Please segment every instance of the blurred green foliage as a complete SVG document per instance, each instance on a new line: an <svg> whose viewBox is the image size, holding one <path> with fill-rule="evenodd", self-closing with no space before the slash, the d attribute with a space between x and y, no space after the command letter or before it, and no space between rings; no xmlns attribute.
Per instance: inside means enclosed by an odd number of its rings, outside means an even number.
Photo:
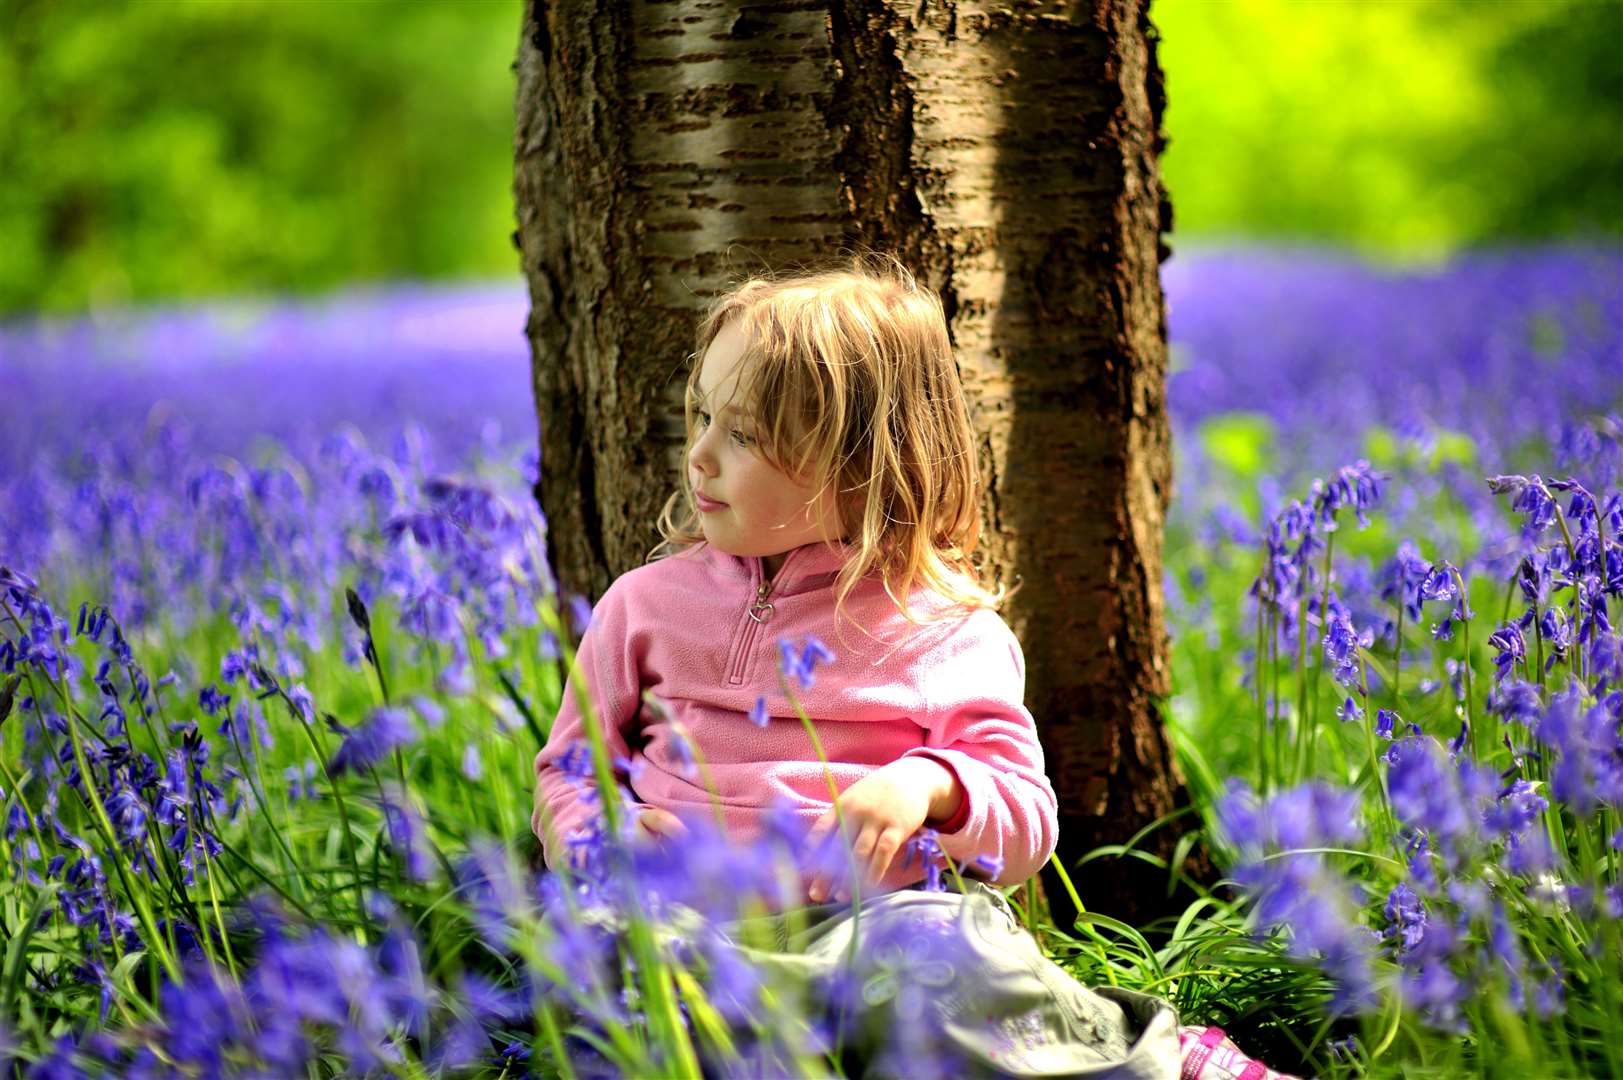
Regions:
<svg viewBox="0 0 1623 1080"><path fill-rule="evenodd" d="M459 0L449 3L162 0L108 4L95 0L0 0L0 279L0 310L71 310L132 300L265 290L313 290L356 279L513 274L519 265L511 244L512 72L522 13L519 0Z"/></svg>
<svg viewBox="0 0 1623 1080"><path fill-rule="evenodd" d="M1239 235L1350 246L1371 255L1422 258L1481 244L1623 233L1623 2L1610 0L1155 0L1151 14L1161 33L1160 60L1166 75L1168 148L1162 161L1180 236L1216 239Z"/></svg>
<svg viewBox="0 0 1623 1080"><path fill-rule="evenodd" d="M137 300L270 290L315 290L354 280L514 274L519 263L511 247L512 62L520 28L521 0L282 2L275 0L0 0L0 311L73 310ZM1169 95L1167 171L1180 240L1244 236L1326 242L1405 257L1501 240L1623 230L1623 0L1155 0Z"/></svg>

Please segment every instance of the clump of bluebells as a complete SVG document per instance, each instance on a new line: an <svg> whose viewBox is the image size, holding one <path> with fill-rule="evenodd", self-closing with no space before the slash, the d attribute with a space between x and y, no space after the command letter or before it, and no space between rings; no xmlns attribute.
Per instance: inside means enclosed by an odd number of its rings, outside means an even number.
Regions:
<svg viewBox="0 0 1623 1080"><path fill-rule="evenodd" d="M384 398L426 404L434 430L367 413L353 425L311 426L309 410L268 408L276 393L256 393L230 418L187 407L212 376L198 365L81 380L117 393L68 398L31 358L15 370L37 403L27 422L74 407L78 422L0 432L0 634L0 807L8 965L0 982L0 1049L32 1075L510 1074L530 1069L615 1074L705 1070L722 1075L837 1072L850 985L793 988L770 983L718 926L784 902L785 876L813 866L837 883L850 860L833 842L808 851L789 814L758 844L733 848L702 829L679 848L630 845L606 818L576 841L577 865L543 878L528 868L531 765L562 688L562 645L591 619L583 597L557 597L545 561L545 524L533 505L534 456L464 422L524 399L493 370L458 385L493 387L494 410L395 383L416 360L380 368L365 354L330 357L296 324L265 340L301 342L296 365L250 341L230 377L331 406L349 397L359 415ZM786 651L785 684L804 688L833 653L813 639ZM910 846L933 887L945 887L946 860L927 832ZM458 356L449 337L429 364L494 368L492 356ZM920 1053L929 1030L905 1024L910 1056ZM364 371L390 385L352 394ZM103 437L87 448L65 434L94 429ZM246 428L275 437L253 448L240 437ZM149 392L172 404L132 408ZM591 753L580 750L581 779L592 776Z"/></svg>
<svg viewBox="0 0 1623 1080"><path fill-rule="evenodd" d="M1307 502L1289 504L1269 528L1263 573L1253 585L1261 646L1253 683L1261 724L1254 784L1234 783L1215 808L1215 825L1231 856L1233 880L1253 903L1256 931L1328 978L1327 1013L1355 1031L1338 1041L1339 1067L1379 1068L1448 1050L1456 1068L1490 1072L1514 1059L1546 1076L1623 1071L1623 1058L1608 1034L1623 1024L1623 856L1623 634L1612 622L1623 598L1623 472L1607 488L1534 475L1488 477L1487 489L1509 501L1517 549L1494 560L1506 573L1469 580L1460 568L1406 540L1372 580L1347 572L1330 558L1338 509L1320 484ZM1495 593L1503 614L1491 622L1484 616ZM1340 505L1369 508L1355 496Z"/></svg>
<svg viewBox="0 0 1623 1080"><path fill-rule="evenodd" d="M832 1074L857 1011L882 1004L880 1056L910 1075L958 1070L933 1052L934 1000L949 995L955 943L940 927L873 927L870 948L831 986L779 986L748 962L750 938L717 929L786 887L765 868L843 870L837 848L806 851L786 818L752 849L709 843L637 846L607 823L576 838L577 866L539 879L528 865L529 765L558 696L568 632L544 613L559 600L579 633L591 615L582 597L555 597L529 487L537 478L515 294L398 298L317 318L286 310L230 335L189 314L157 314L133 348L112 349L89 326L0 328L0 374L20 402L0 429L0 788L6 966L0 979L0 1053L28 1076L547 1073ZM1623 1072L1607 1036L1618 1024L1618 695L1623 678L1617 623L1623 432L1615 364L1623 323L1615 255L1560 252L1471 260L1427 279L1391 278L1310 257L1208 256L1172 266L1173 338L1187 358L1168 389L1181 454L1170 561L1178 634L1173 665L1249 696L1256 721L1224 760L1206 739L1181 739L1202 809L1228 838L1233 877L1255 901L1258 942L1237 967L1200 958L1201 935L1235 936L1217 908L1197 910L1165 947L1035 924L1081 974L1229 1009L1236 971L1253 973L1253 997L1290 1026L1307 1073L1515 1067L1544 1076ZM1218 412L1261 408L1265 475L1193 451ZM927 831L908 846L934 888L956 875ZM785 649L784 681L802 685L827 658L813 641ZM1305 469L1362 461L1287 499ZM217 408L221 356L238 391L231 409ZM152 355L146 366L101 364L98 351ZM1226 790L1200 753L1250 780ZM1485 464L1557 472L1480 479ZM1211 557L1193 561L1178 532L1197 532ZM1203 696L1200 710L1226 722L1236 711ZM599 762L582 747L580 781L594 783ZM1506 393L1532 369L1541 392Z"/></svg>
<svg viewBox="0 0 1623 1080"><path fill-rule="evenodd" d="M861 1038L869 1052L945 1077L960 1071L942 1049L943 1018L891 958L900 948L944 990L967 968L955 926L873 927L872 942L831 980L809 985L764 970L748 949L774 944L721 928L793 906L809 873L842 883L852 855L836 836L816 846L788 806L770 817L766 836L737 845L701 820L678 842L634 842L612 802L572 844L570 865L543 877L519 865L510 846L457 837L438 809L489 795L464 769L436 778L412 752L455 723L460 702L433 699L433 673L386 666L381 625L355 591L345 601L372 704L286 680L262 636L249 636L218 660L218 676L188 695L178 674L150 681L117 618L88 604L73 623L57 615L33 578L8 568L0 571L0 724L20 754L4 773L10 887L25 899L8 939L40 942L3 1004L31 1076L300 1075L338 1061L344 1074L497 1075L532 1057L539 1068L587 1074L827 1075ZM814 639L784 645L783 688L808 687L832 651ZM959 873L927 829L908 846L936 890ZM535 710L489 654L484 665L521 715ZM595 786L594 747L579 745L567 760L579 783ZM528 771L530 751L486 744L507 769ZM543 603L535 622L567 641L556 611ZM499 517L467 529L473 539L502 530ZM512 784L498 797L522 806L528 790ZM873 1022L892 997L898 1026ZM277 774L297 780L280 791L265 783Z"/></svg>

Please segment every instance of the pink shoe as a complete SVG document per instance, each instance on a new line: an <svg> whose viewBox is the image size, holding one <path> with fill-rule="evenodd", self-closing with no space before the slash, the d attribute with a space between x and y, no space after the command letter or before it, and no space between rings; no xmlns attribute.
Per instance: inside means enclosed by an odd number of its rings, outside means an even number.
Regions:
<svg viewBox="0 0 1623 1080"><path fill-rule="evenodd" d="M1178 1080L1297 1080L1290 1076L1268 1068L1261 1062L1244 1055L1222 1029L1214 1026L1206 1027L1185 1026L1179 1029L1181 1068Z"/></svg>

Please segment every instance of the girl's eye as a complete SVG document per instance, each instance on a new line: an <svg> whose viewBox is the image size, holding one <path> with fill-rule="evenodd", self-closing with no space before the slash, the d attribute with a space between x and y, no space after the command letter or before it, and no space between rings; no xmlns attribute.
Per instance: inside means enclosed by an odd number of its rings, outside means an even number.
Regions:
<svg viewBox="0 0 1623 1080"><path fill-rule="evenodd" d="M731 434L734 441L741 446L747 446L750 442L750 437L740 430L735 428L731 430ZM696 414L702 426L708 426L710 422L710 417L708 413L701 411Z"/></svg>

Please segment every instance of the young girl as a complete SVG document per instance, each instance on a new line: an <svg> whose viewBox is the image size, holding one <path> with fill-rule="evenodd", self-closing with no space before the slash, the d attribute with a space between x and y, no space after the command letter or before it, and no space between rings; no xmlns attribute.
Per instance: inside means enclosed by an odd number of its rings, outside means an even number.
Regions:
<svg viewBox="0 0 1623 1080"><path fill-rule="evenodd" d="M838 811L862 874L862 913L963 907L966 895L911 889L927 876L923 860L902 857L909 839L930 828L946 857L980 867L995 885L1020 883L1036 873L1056 846L1056 803L1032 717L1023 704L1023 654L971 560L979 532L977 453L940 301L892 259L858 259L847 269L744 283L713 302L698 328L698 358L687 384L685 481L664 507L656 559L618 578L596 605L576 661L645 834L674 837L719 802L729 835L751 840L785 798L820 837L837 827L827 774L839 790ZM1143 994L1083 988L1043 955L995 889L972 883L994 914L979 920L973 1011L994 1022L1001 1038L962 1034L957 1049L985 1069L1016 1075L1179 1076L1180 1036L1169 1005ZM557 867L598 808L564 767L572 747L584 740L583 716L570 685L537 764L534 826L549 866ZM797 949L837 962L850 931L846 884L814 875L802 883L816 927ZM1275 1075L1237 1056L1221 1037L1194 1029L1184 1035L1194 1069L1207 1077ZM799 674L798 700L815 728L827 766L779 686L784 663Z"/></svg>

